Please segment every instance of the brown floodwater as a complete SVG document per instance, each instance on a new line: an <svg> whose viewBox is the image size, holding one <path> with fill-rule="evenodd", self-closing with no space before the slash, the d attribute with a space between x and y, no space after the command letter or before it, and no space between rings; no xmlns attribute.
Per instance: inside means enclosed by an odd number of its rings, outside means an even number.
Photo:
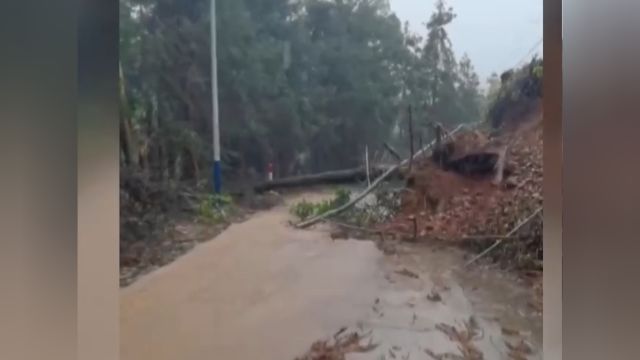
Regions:
<svg viewBox="0 0 640 360"><path fill-rule="evenodd" d="M506 359L505 339L512 343L524 339L532 345L535 353L529 359L541 359L541 317L528 311L529 290L507 275L492 269L456 270L462 261L462 255L454 250L402 244L394 255L383 255L372 241L352 240L333 240L322 226L309 230L297 230L286 224L290 219L286 205L256 215L246 222L233 225L213 240L202 244L173 263L146 276L121 291L121 360L189 360L232 359L290 360L305 352L314 341L331 335L344 326L371 331L373 341L380 344L376 350L366 354L350 354L349 359L380 359L382 355L391 358L390 352L399 358L426 359L425 348L437 353L448 352L457 353L457 345L434 327L439 323L460 326L473 315L483 333L474 343L487 359ZM519 332L515 338L504 339L501 328L506 326ZM442 300L434 303L426 297L435 286ZM408 270L419 276L415 278L401 274L399 270ZM325 194L303 195L315 199Z"/></svg>

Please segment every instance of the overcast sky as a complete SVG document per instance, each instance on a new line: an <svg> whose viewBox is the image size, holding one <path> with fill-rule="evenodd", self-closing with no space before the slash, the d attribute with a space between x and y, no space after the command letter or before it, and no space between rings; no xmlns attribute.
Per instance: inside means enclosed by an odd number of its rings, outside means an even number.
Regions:
<svg viewBox="0 0 640 360"><path fill-rule="evenodd" d="M452 6L457 16L447 28L456 54L459 59L462 54L467 53L471 59L482 82L493 72L499 73L514 66L534 48L529 58L537 52L542 55L543 13L543 0L447 0L447 4ZM408 20L412 31L425 35L427 30L423 24L427 22L435 6L436 0L389 0L392 9L403 23Z"/></svg>

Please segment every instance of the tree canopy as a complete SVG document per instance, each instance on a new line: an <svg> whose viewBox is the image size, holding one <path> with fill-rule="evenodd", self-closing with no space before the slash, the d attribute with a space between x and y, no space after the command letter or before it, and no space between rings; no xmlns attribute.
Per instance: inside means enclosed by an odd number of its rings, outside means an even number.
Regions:
<svg viewBox="0 0 640 360"><path fill-rule="evenodd" d="M432 121L447 125L480 120L482 100L478 77L469 58L456 59L445 27L456 19L453 10L442 1L438 2L428 23L426 40L410 32L390 9L387 0L217 0L217 40L220 119L223 173L228 178L247 179L251 173L261 173L271 161L278 176L346 168L360 164L365 145L374 148L405 135L407 107L412 105L418 129ZM120 0L121 119L121 163L125 172L141 174L149 181L160 183L206 183L210 180L211 145L211 54L209 0Z"/></svg>

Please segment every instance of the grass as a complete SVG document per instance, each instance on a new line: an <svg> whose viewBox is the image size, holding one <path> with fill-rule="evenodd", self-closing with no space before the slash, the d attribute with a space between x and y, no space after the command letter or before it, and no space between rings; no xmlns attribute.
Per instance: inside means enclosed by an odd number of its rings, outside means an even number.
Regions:
<svg viewBox="0 0 640 360"><path fill-rule="evenodd" d="M306 200L303 200L294 204L290 209L291 213L302 221L326 212L341 206L349 202L351 195L350 191L343 189L338 189L331 199L318 202L310 202Z"/></svg>
<svg viewBox="0 0 640 360"><path fill-rule="evenodd" d="M217 194L213 195L208 195L202 198L198 208L198 217L205 222L217 224L226 221L233 212L235 208L231 196L224 194Z"/></svg>

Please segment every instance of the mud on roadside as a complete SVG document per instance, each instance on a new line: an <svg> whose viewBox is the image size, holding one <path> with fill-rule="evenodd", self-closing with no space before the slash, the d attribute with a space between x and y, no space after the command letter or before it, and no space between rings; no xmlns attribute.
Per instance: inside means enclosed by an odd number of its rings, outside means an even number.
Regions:
<svg viewBox="0 0 640 360"><path fill-rule="evenodd" d="M196 214L192 212L181 212L168 217L164 225L136 241L120 241L120 287L127 287L144 275L169 264L188 252L199 244L213 239L232 224L244 222L254 213L270 209L283 203L283 197L277 193L271 192L261 195L239 196L234 199L234 206L233 213L221 221L213 222L204 221Z"/></svg>

